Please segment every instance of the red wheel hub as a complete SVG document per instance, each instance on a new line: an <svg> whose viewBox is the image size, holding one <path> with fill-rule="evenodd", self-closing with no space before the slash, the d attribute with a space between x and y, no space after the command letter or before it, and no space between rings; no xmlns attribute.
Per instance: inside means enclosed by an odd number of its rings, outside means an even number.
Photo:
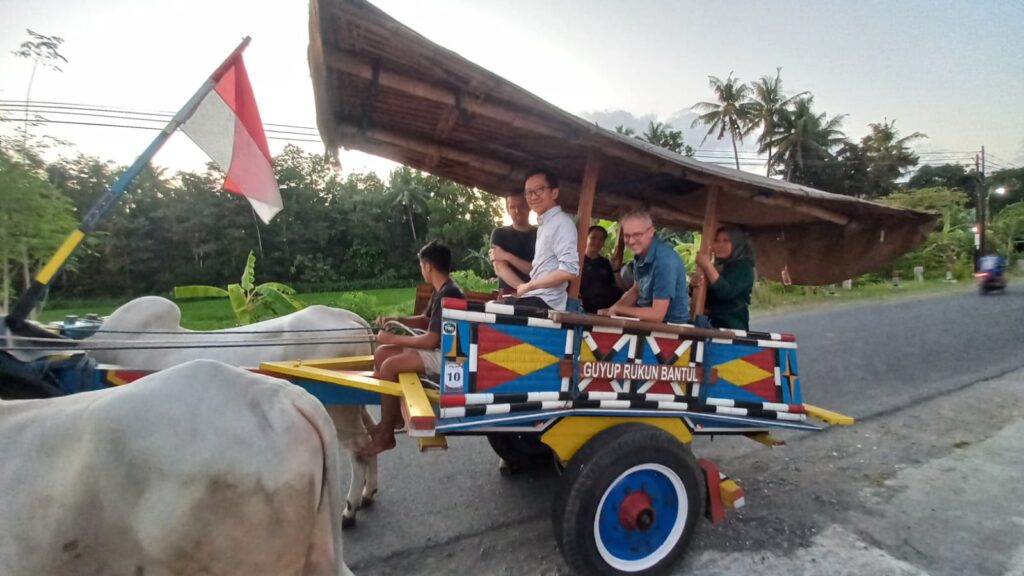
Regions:
<svg viewBox="0 0 1024 576"><path fill-rule="evenodd" d="M644 490L639 490L627 494L620 505L619 510L619 520L622 526L630 530L636 530L645 531L653 525L655 516L650 496Z"/></svg>

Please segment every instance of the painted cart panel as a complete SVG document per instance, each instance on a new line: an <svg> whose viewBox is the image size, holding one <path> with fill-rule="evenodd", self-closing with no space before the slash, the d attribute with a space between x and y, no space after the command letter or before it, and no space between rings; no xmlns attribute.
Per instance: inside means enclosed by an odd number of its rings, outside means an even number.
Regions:
<svg viewBox="0 0 1024 576"><path fill-rule="evenodd" d="M573 414L596 415L647 415L682 418L693 431L705 434L760 431L775 426L816 430L805 422L796 367L796 341L787 335L733 331L715 331L715 337L707 338L667 331L598 326L560 324L547 318L547 312L527 307L446 299L442 324L440 400L437 428L439 432L479 431L507 429L541 431L563 416Z"/></svg>

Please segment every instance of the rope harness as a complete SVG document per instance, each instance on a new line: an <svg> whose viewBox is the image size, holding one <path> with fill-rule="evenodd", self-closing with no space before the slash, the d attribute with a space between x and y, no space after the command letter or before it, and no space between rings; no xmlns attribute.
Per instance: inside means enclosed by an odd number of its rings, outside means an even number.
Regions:
<svg viewBox="0 0 1024 576"><path fill-rule="evenodd" d="M173 335L179 338L153 339L135 339L129 340L91 337L81 340L56 340L44 337L8 335L0 341L0 351L38 351L45 350L76 351L99 350L143 350L290 346L376 343L376 335L372 329L364 327L349 328L302 329L266 331L194 332L105 330L98 330L96 334L157 335ZM269 335L349 332L358 330L360 334L343 335L331 334L322 336L290 337L277 339L257 338L231 339L235 335ZM219 336L220 340L206 339Z"/></svg>

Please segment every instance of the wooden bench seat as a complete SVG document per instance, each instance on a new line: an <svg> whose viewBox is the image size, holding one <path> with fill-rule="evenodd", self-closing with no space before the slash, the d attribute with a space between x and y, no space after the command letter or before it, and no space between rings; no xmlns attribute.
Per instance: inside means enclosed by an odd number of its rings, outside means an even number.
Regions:
<svg viewBox="0 0 1024 576"><path fill-rule="evenodd" d="M412 315L423 314L434 290L432 286L428 284L419 284L416 289L416 296ZM467 300L479 302L485 302L497 299L497 291L489 292L481 292L477 291L463 290Z"/></svg>

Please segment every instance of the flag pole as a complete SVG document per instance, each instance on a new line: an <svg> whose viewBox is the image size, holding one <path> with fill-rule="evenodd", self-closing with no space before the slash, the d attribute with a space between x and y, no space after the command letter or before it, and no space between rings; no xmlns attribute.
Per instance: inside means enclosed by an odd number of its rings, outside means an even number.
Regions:
<svg viewBox="0 0 1024 576"><path fill-rule="evenodd" d="M175 131L192 116L202 100L209 94L252 40L247 35L241 42L169 122L135 161L115 182L111 187L90 209L77 228L71 232L45 265L37 272L29 287L21 296L6 318L6 324L13 332L21 328L53 279L60 271L88 233L94 230L102 218L117 202L137 175L142 171Z"/></svg>

